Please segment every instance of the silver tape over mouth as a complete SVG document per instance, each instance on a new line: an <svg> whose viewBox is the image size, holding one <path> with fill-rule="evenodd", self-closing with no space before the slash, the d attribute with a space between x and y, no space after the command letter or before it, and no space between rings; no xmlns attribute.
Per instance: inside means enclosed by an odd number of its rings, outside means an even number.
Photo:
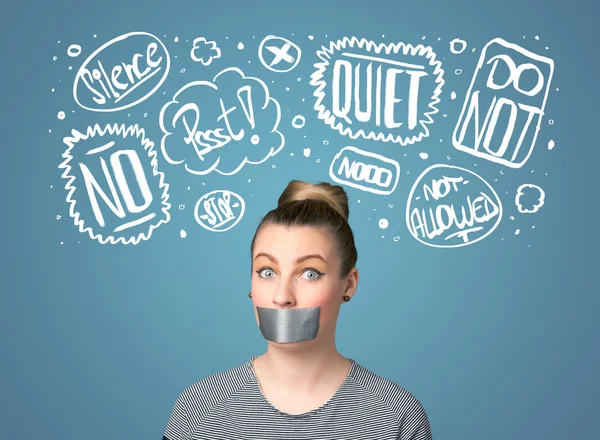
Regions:
<svg viewBox="0 0 600 440"><path fill-rule="evenodd" d="M288 309L282 309L259 307L257 306L260 330L264 338L272 342L285 343L290 343L299 342L316 338L319 329L320 307Z"/></svg>

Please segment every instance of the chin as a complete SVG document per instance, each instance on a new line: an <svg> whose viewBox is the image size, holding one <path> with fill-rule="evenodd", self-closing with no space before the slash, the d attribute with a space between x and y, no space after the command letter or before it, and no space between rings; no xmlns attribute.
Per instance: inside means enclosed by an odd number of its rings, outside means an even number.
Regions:
<svg viewBox="0 0 600 440"><path fill-rule="evenodd" d="M270 343L277 346L292 347L302 345L306 345L312 341L316 341L316 338L312 338L314 339L310 339L296 342L277 342L269 341L269 343Z"/></svg>

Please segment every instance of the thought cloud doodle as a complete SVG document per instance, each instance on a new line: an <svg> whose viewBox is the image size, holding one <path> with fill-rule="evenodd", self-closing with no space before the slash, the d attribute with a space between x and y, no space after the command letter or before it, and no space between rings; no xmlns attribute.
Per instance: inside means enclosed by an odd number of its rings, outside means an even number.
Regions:
<svg viewBox="0 0 600 440"><path fill-rule="evenodd" d="M204 228L212 232L224 232L234 227L243 217L245 210L245 203L242 197L232 191L224 190L216 190L208 193L201 197L196 203L194 213L195 218L198 224Z"/></svg>
<svg viewBox="0 0 600 440"><path fill-rule="evenodd" d="M163 173L158 170L157 153L154 148L154 143L145 137L145 131L137 125L129 126L113 124L102 127L96 124L81 132L73 129L71 135L63 138L67 148L63 155L64 160L58 167L63 170L62 177L66 179L67 201L70 205L69 212L80 232L87 232L91 238L103 244L110 243L137 244L142 240L149 239L153 230L170 219L168 186L165 182Z"/></svg>
<svg viewBox="0 0 600 440"><path fill-rule="evenodd" d="M554 69L553 59L538 55L500 38L495 38L486 44L482 51L453 134L453 144L455 148L481 158L513 168L520 168L529 158L533 150L539 132Z"/></svg>
<svg viewBox="0 0 600 440"><path fill-rule="evenodd" d="M430 46L400 43L392 44L379 44L363 39L346 37L316 51L322 62L314 64L317 69L311 76L310 85L317 87L313 94L317 98L314 108L318 113L318 117L335 130L353 139L360 137L405 145L420 141L429 135L428 125L433 123L432 115L438 112L437 106L444 82L441 64Z"/></svg>
<svg viewBox="0 0 600 440"><path fill-rule="evenodd" d="M96 112L113 112L131 107L145 100L159 88L167 77L170 67L170 58L167 50L163 43L154 35L144 32L132 32L112 39L97 49L83 62L76 75L73 86L73 96L77 104L84 109Z"/></svg>
<svg viewBox="0 0 600 440"><path fill-rule="evenodd" d="M545 199L545 193L542 188L536 185L532 184L521 184L517 190L515 198L515 203L520 213L534 213L538 212L540 208L544 205ZM534 201L533 203L529 203L528 206L533 206L529 209L523 206L524 204L522 200L524 197Z"/></svg>
<svg viewBox="0 0 600 440"><path fill-rule="evenodd" d="M247 76L238 68L232 67L222 71L215 76L212 81L194 81L182 87L174 96L172 100L163 106L160 113L160 127L164 134L161 143L161 148L164 158L171 164L184 164L185 169L192 174L204 175L214 171L224 175L236 174L246 163L259 164L278 153L284 147L285 138L278 128L280 121L280 107L278 102L270 96L268 88L262 80Z"/></svg>
<svg viewBox="0 0 600 440"><path fill-rule="evenodd" d="M502 204L495 190L483 178L471 171L455 166L436 164L426 169L416 180L410 192L406 209L406 224L411 235L422 243L433 247L450 248L465 246L479 241L488 236L498 225L502 217Z"/></svg>
<svg viewBox="0 0 600 440"><path fill-rule="evenodd" d="M390 159L378 154L361 150L352 146L346 146L339 151L334 157L329 168L329 176L335 182L368 192L381 195L389 195L394 191L397 185L400 174L400 167L397 161Z"/></svg>
<svg viewBox="0 0 600 440"><path fill-rule="evenodd" d="M204 37L199 37L194 39L190 53L191 59L196 62L200 62L202 65L207 66L211 64L213 60L221 58L221 49L217 45L216 41L209 41Z"/></svg>

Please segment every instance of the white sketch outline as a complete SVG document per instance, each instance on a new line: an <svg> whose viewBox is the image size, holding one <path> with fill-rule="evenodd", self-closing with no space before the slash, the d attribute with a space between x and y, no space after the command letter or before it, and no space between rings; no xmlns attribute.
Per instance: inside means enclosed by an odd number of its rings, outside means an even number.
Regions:
<svg viewBox="0 0 600 440"><path fill-rule="evenodd" d="M208 86L218 91L218 87L214 83L219 76L228 71L235 71L244 79L249 79L257 81L263 87L265 94L265 103L260 109L265 109L269 104L269 102L273 102L277 111L277 116L271 133L277 133L281 139L281 143L276 150L272 147L266 156L261 161L249 161L247 155L236 169L229 173L223 172L216 168L220 162L220 156L211 167L203 171L193 170L188 167L186 162L183 167L190 173L196 175L205 175L214 170L223 175L234 175L247 163L255 165L262 163L271 157L279 153L285 145L285 137L278 129L281 118L281 110L278 101L271 97L269 90L265 83L261 79L254 77L246 76L242 70L236 67L229 67L216 74L211 82L202 80L190 82L179 89L170 101L162 106L159 116L159 125L164 134L161 139L161 150L165 159L168 162L175 165L186 161L186 158L179 161L171 159L167 153L165 143L167 137L173 134L166 129L164 125L164 115L168 107L172 104L178 104L177 97L188 88L198 85Z"/></svg>
<svg viewBox="0 0 600 440"><path fill-rule="evenodd" d="M427 168L418 176L413 185L407 199L406 210L406 225L410 235L420 242L431 247L442 248L455 248L470 245L475 243L490 235L499 225L503 214L503 208L502 203L497 193L491 185L484 179L473 171L458 166L442 164L434 164ZM483 235L472 241L451 245L440 245L429 243L423 240L417 235L413 231L410 224L410 209L416 187L422 182L423 177L427 175L432 170L437 168L448 168L463 171L476 177L487 186L495 197L498 204L499 211L497 217L496 223Z"/></svg>
<svg viewBox="0 0 600 440"><path fill-rule="evenodd" d="M367 151L361 150L353 146L346 146L337 153L332 160L329 169L329 175L332 180L338 183L352 187L361 190L380 195L389 195L393 193L397 186L400 175L400 165L396 160L388 158L379 154ZM393 186L390 190L379 190L353 182L344 180L340 178L333 172L333 168L338 158L340 158L344 151L352 151L361 156L377 159L384 163L391 164L396 171L395 180Z"/></svg>
<svg viewBox="0 0 600 440"><path fill-rule="evenodd" d="M451 53L454 54L460 54L466 50L467 46L467 42L464 40L460 38L456 38L452 40L451 40L449 44ZM462 49L458 50L454 48L456 43L460 43L463 45Z"/></svg>
<svg viewBox="0 0 600 440"><path fill-rule="evenodd" d="M429 136L429 130L426 124L433 124L431 116L440 110L435 107L440 101L439 96L445 83L443 77L444 71L441 67L442 63L437 58L431 46L420 44L416 46L400 42L399 43L379 44L364 38L350 37L345 37L340 40L330 42L329 48L323 46L317 51L317 55L323 61L313 64L317 70L310 75L311 79L309 84L318 88L312 93L317 99L313 109L318 110L318 118L322 120L332 128L341 134L348 136L352 139L356 139L360 136L366 139L398 143L403 146L416 143ZM326 109L323 100L325 96L324 90L327 84L323 79L325 71L334 52L348 47L356 47L379 54L383 52L387 55L392 53L397 54L401 50L403 55L422 56L429 60L429 64L435 67L433 72L436 76L435 83L438 84L428 105L432 110L423 114L426 119L418 122L424 130L418 134L406 139L399 135L395 136L391 132L386 135L382 132L375 133L371 131L367 134L362 128L353 133L350 126L344 127L341 121L336 121L336 117L330 110Z"/></svg>
<svg viewBox="0 0 600 440"><path fill-rule="evenodd" d="M517 192L515 196L515 203L520 213L537 213L542 206L544 205L545 201L545 193L543 189L537 185L533 184L523 184L518 187ZM525 188L533 188L539 191L540 194L538 200L539 204L535 204L531 210L523 209L523 205L520 202L520 197L525 194L521 191Z"/></svg>
<svg viewBox="0 0 600 440"><path fill-rule="evenodd" d="M157 91L167 78L170 68L170 56L166 47L161 40L152 34L145 32L130 32L117 37L103 44L90 55L88 57L81 65L75 78L73 86L73 96L76 103L81 107L87 110L95 112L114 112L132 107L148 98ZM82 75L82 71L92 59L106 48L113 44L128 38L132 36L147 36L156 39L164 51L166 62L165 70L162 78L151 91L136 101L122 107L98 109L87 107L80 103L77 96L77 86Z"/></svg>
<svg viewBox="0 0 600 440"><path fill-rule="evenodd" d="M238 224L241 220L245 212L245 202L243 198L238 194L230 190L214 190L205 194L199 198L195 205L194 210L194 217L197 223L205 229L211 232L224 232L232 228ZM235 222L226 228L224 229L214 229L204 224L201 220L198 215L198 208L201 202L206 199L213 193L226 193L233 194L240 202L240 212Z"/></svg>
<svg viewBox="0 0 600 440"><path fill-rule="evenodd" d="M69 136L64 137L63 141L68 147L62 155L65 159L57 168L65 170L60 176L68 180L64 187L68 191L66 200L69 205L69 215L74 219L74 223L82 234L87 232L90 238L98 240L102 245L107 243L114 244L120 242L124 244L137 244L142 240L148 240L151 236L153 230L164 223L168 223L170 219L169 209L171 205L168 201L169 197L168 190L169 186L164 180L164 174L158 170L157 152L154 148L154 143L145 137L145 131L136 124L128 127L123 124L108 124L103 128L97 123L93 126L88 126L84 134L74 128ZM120 237L116 238L112 236L104 237L100 234L94 234L90 225L85 227L85 221L80 218L80 213L75 211L77 201L71 198L76 188L72 185L76 177L70 174L71 166L67 164L74 158L70 153L77 142L99 135L103 136L107 133L111 135L133 136L139 139L141 137L141 144L150 156L153 175L159 177L159 189L164 188L161 197L163 206L162 211L166 216L155 225L150 225L147 233L142 232L127 239Z"/></svg>
<svg viewBox="0 0 600 440"><path fill-rule="evenodd" d="M278 73L285 73L290 71L294 69L298 64L301 58L301 51L300 47L291 41L285 38L274 35L267 35L261 42L258 49L258 55L259 59L265 68L271 71ZM281 70L275 69L265 62L264 58L262 54L264 47L265 41L276 39L284 41L284 42L297 50L298 55L293 65L289 68L285 70Z"/></svg>
<svg viewBox="0 0 600 440"><path fill-rule="evenodd" d="M68 47L67 51L67 55L73 58L77 57L81 54L82 50L81 46L77 44L72 44Z"/></svg>
<svg viewBox="0 0 600 440"><path fill-rule="evenodd" d="M303 115L297 114L299 115L294 116L291 123L292 127L298 129L303 128L305 124L305 119ZM299 122L294 122L298 119Z"/></svg>
<svg viewBox="0 0 600 440"><path fill-rule="evenodd" d="M211 64L215 60L221 58L221 49L217 45L216 41L209 41L204 37L198 37L193 40L192 47L190 54L191 59L196 62L200 62L202 65L207 66ZM195 51L201 47L195 45L198 42L202 42L206 45L211 45L208 51L213 50L216 52L216 56L211 56L205 63L203 56L199 58L195 56Z"/></svg>
<svg viewBox="0 0 600 440"><path fill-rule="evenodd" d="M547 99L549 92L554 69L554 61L547 57L536 54L515 44L498 37L491 40L486 44L482 50L477 64L469 87L465 96L465 100L452 136L452 142L454 147L459 150L480 158L512 168L520 168L525 164L533 152L544 114ZM511 49L522 55L536 61L549 65L549 73L547 78L545 78L546 90L541 104L539 108L540 112L530 148L525 158L520 163L512 162L501 157L497 157L492 155L461 144L457 137L459 129L464 122L463 118L468 110L470 104L470 100L477 77L486 59L487 51L488 47L494 43L498 44L508 49Z"/></svg>

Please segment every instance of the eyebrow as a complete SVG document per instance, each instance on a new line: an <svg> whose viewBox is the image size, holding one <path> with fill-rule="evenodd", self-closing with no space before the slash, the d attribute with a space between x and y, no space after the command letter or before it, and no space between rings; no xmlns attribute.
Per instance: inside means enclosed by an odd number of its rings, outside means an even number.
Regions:
<svg viewBox="0 0 600 440"><path fill-rule="evenodd" d="M301 257L296 260L296 263L300 263L311 258L316 258L320 259L326 263L327 263L326 259L321 256L322 255L316 254L310 254ZM264 256L271 260L277 264L279 264L276 258L266 253L261 252L256 255L254 259L256 260L259 256Z"/></svg>

